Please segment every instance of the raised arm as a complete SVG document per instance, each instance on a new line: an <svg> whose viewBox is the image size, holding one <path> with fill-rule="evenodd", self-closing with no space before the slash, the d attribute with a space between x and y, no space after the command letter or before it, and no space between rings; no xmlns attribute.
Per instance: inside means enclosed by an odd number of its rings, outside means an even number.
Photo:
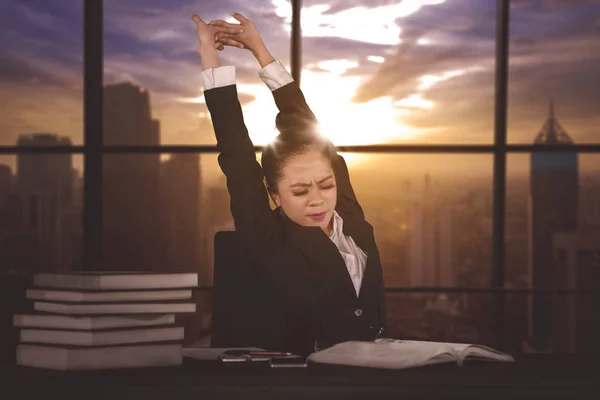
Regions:
<svg viewBox="0 0 600 400"><path fill-rule="evenodd" d="M198 27L199 44L196 51L201 57L205 101L211 116L219 151L218 162L227 179L227 186L231 201L230 206L236 229L242 236L251 251L260 253L270 241L277 236L277 229L263 182L264 173L256 159L254 148L245 125L235 83L235 70L233 66L221 67L215 44L215 35L218 28L205 23L195 14L192 18Z"/></svg>
<svg viewBox="0 0 600 400"><path fill-rule="evenodd" d="M318 121L308 105L300 88L283 65L272 56L262 39L258 30L252 22L238 13L233 13L233 17L241 24L231 24L221 20L211 21L209 24L225 28L240 27L245 31L239 34L224 35L218 39L222 44L250 50L262 67L258 74L271 90L279 112L276 118L276 124L283 135L292 134L300 130L291 128L285 133L285 127L293 124L297 129L299 124L304 124L309 128L318 125ZM356 197L350 181L348 168L343 157L336 153L333 161L338 189L338 201L348 202L364 216L363 211Z"/></svg>

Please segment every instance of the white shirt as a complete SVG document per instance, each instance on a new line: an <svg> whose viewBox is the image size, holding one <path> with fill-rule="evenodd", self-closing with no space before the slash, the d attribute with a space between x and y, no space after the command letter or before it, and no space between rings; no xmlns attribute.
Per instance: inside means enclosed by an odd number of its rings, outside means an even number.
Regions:
<svg viewBox="0 0 600 400"><path fill-rule="evenodd" d="M350 236L343 234L343 220L334 209L333 222L333 228L329 237L337 247L344 261L358 297L359 294L367 259L367 255L359 248ZM221 66L221 67L205 69L202 73L202 82L204 90L236 84L235 66ZM276 61L266 66L259 71L259 76L272 92L273 91L293 81L293 79L280 61Z"/></svg>

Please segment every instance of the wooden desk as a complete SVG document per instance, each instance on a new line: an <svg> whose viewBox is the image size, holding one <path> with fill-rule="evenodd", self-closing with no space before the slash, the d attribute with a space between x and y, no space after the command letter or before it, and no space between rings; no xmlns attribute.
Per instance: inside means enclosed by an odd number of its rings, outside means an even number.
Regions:
<svg viewBox="0 0 600 400"><path fill-rule="evenodd" d="M534 398L553 399L600 399L600 368L592 359L586 360L565 356L536 356L522 359L514 364L498 364L474 363L460 367L453 365L441 365L423 368L396 371L314 365L304 369L273 370L266 368L251 369L207 363L187 361L181 367L130 369L103 371L61 372L11 366L0 367L0 398L5 399L126 399L167 399L180 400L187 399L202 400L211 398L304 400L361 398L370 399L454 398L459 399L530 399Z"/></svg>

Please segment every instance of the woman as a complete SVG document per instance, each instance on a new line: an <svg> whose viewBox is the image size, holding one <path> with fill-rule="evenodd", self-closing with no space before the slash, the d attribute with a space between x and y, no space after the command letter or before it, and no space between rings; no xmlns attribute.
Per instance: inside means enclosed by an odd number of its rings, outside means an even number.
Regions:
<svg viewBox="0 0 600 400"><path fill-rule="evenodd" d="M332 144L317 133L316 120L298 86L280 63L275 60L265 46L255 26L240 14L234 13L239 26L216 20L207 24L196 15L191 16L197 26L199 42L197 52L201 58L205 100L210 112L220 153L218 162L226 177L231 200L230 205L236 228L247 248L258 276L272 287L283 308L286 320L284 349L305 356L315 350L315 343L332 344L349 340L373 340L383 332L385 324L385 299L381 263L372 228L366 220L350 183L347 166ZM216 49L222 49L222 44L245 48L253 53L261 66L259 74L272 91L279 113L275 122L281 134L263 150L262 168L256 160L254 149L245 126L235 84L235 71L233 66L221 67ZM269 193L277 208L272 210L269 203Z"/></svg>

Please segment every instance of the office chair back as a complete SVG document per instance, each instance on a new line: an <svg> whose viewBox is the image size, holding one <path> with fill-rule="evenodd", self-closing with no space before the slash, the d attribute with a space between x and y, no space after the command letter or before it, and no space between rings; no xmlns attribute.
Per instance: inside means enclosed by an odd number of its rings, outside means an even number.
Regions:
<svg viewBox="0 0 600 400"><path fill-rule="evenodd" d="M285 322L282 311L272 291L256 275L249 258L245 254L239 235L232 231L216 232L214 246L214 287L213 291L211 347L242 347L251 346L273 350L281 349L284 342L284 326Z"/></svg>

